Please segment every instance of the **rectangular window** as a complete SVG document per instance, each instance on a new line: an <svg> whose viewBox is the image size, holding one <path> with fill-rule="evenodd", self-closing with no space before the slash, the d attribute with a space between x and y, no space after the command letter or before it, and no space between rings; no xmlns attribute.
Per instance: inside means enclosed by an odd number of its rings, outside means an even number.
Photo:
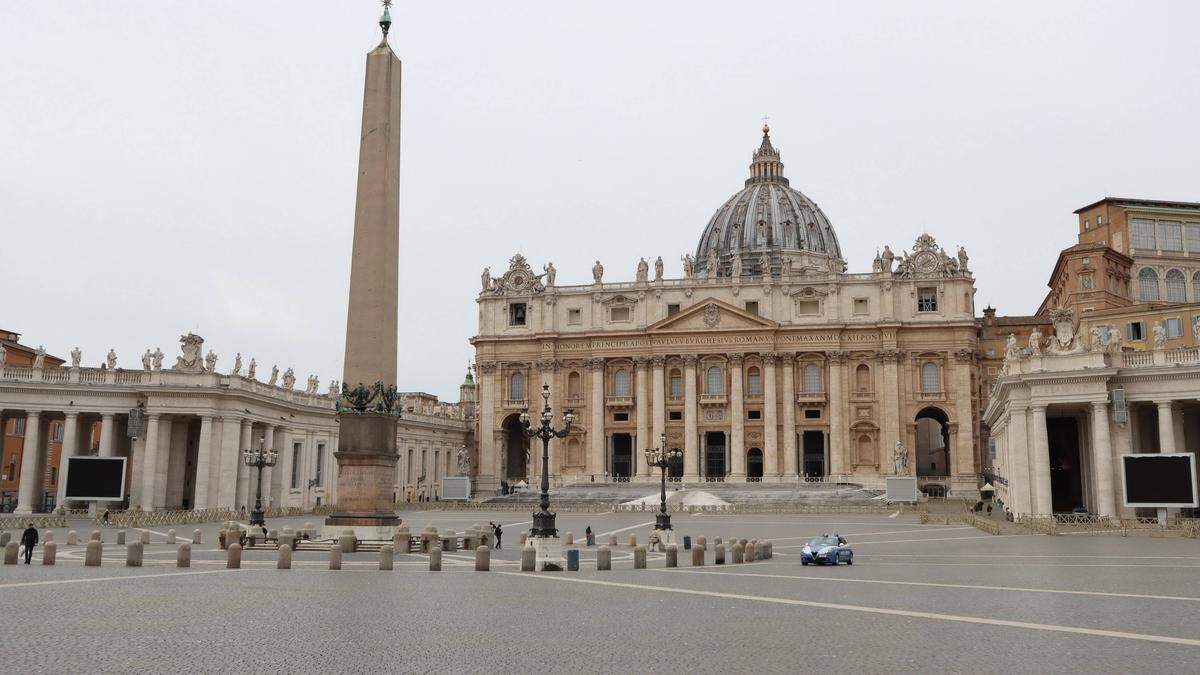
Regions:
<svg viewBox="0 0 1200 675"><path fill-rule="evenodd" d="M302 451L302 444L296 441L293 445L291 474L290 479L290 487L293 489L299 489L300 475L302 459L301 455Z"/></svg>
<svg viewBox="0 0 1200 675"><path fill-rule="evenodd" d="M1097 215L1096 220L1097 226L1099 226L1103 225L1104 221L1104 216L1102 215Z"/></svg>
<svg viewBox="0 0 1200 675"><path fill-rule="evenodd" d="M1126 339L1129 341L1140 341L1144 339L1144 323L1139 321L1140 322L1128 322L1126 328Z"/></svg>
<svg viewBox="0 0 1200 675"><path fill-rule="evenodd" d="M937 312L937 288L918 288L917 309L918 312Z"/></svg>
<svg viewBox="0 0 1200 675"><path fill-rule="evenodd" d="M677 371L670 376L670 398L680 398L683 396L682 385L682 378Z"/></svg>
<svg viewBox="0 0 1200 675"><path fill-rule="evenodd" d="M581 325L581 309L573 308L568 310L568 314L567 321L568 325Z"/></svg>
<svg viewBox="0 0 1200 675"><path fill-rule="evenodd" d="M25 431L26 419L24 418L16 418L14 419L12 435L15 436L23 436Z"/></svg>
<svg viewBox="0 0 1200 675"><path fill-rule="evenodd" d="M56 485L57 479L57 467L50 467L50 481L51 485Z"/></svg>
<svg viewBox="0 0 1200 675"><path fill-rule="evenodd" d="M1159 245L1161 250L1168 251L1183 251L1181 223L1177 221L1161 221L1158 223Z"/></svg>
<svg viewBox="0 0 1200 675"><path fill-rule="evenodd" d="M613 322L626 322L630 320L630 307L613 307L610 311L610 320Z"/></svg>
<svg viewBox="0 0 1200 675"><path fill-rule="evenodd" d="M866 315L869 311L869 303L867 298L854 298L853 303L853 313L856 315Z"/></svg>
<svg viewBox="0 0 1200 675"><path fill-rule="evenodd" d="M513 303L509 305L509 326L525 326L527 319L527 307L526 303Z"/></svg>
<svg viewBox="0 0 1200 675"><path fill-rule="evenodd" d="M55 422L52 428L52 440L56 442L61 442L63 438L63 423Z"/></svg>
<svg viewBox="0 0 1200 675"><path fill-rule="evenodd" d="M1085 274L1080 276L1080 288L1083 290L1089 290L1093 288L1093 276L1089 274Z"/></svg>
<svg viewBox="0 0 1200 675"><path fill-rule="evenodd" d="M315 473L316 486L323 486L323 470L325 450L325 445L321 443L317 445Z"/></svg>
<svg viewBox="0 0 1200 675"><path fill-rule="evenodd" d="M996 358L997 353L995 348L987 348L985 354L986 352L986 357L992 359Z"/></svg>
<svg viewBox="0 0 1200 675"><path fill-rule="evenodd" d="M821 419L821 413L820 409L804 409L804 419Z"/></svg>
<svg viewBox="0 0 1200 675"><path fill-rule="evenodd" d="M1164 327L1167 338L1177 338L1182 336L1182 323L1180 317L1170 317L1163 320Z"/></svg>
<svg viewBox="0 0 1200 675"><path fill-rule="evenodd" d="M759 315L759 303L756 301L746 301L745 308L747 312L755 315Z"/></svg>
<svg viewBox="0 0 1200 675"><path fill-rule="evenodd" d="M1090 229L1090 225L1088 220L1086 218L1084 222L1084 228L1086 232Z"/></svg>
<svg viewBox="0 0 1200 675"><path fill-rule="evenodd" d="M667 305L667 315L668 317L676 315L680 313L681 309L680 304L676 303L672 303Z"/></svg>
<svg viewBox="0 0 1200 675"><path fill-rule="evenodd" d="M761 420L761 410L748 410L747 415L748 419L753 420Z"/></svg>
<svg viewBox="0 0 1200 675"><path fill-rule="evenodd" d="M1184 227L1185 247L1188 252L1200 252L1200 223L1186 223Z"/></svg>
<svg viewBox="0 0 1200 675"><path fill-rule="evenodd" d="M816 300L801 300L797 302L797 314L804 316L820 315L820 301Z"/></svg>
<svg viewBox="0 0 1200 675"><path fill-rule="evenodd" d="M613 415L614 422L629 422L629 412L615 412Z"/></svg>
<svg viewBox="0 0 1200 675"><path fill-rule="evenodd" d="M1091 261L1089 256L1084 256L1082 259L1082 264L1085 265L1089 265Z"/></svg>
<svg viewBox="0 0 1200 675"><path fill-rule="evenodd" d="M668 419L671 421L682 421L682 411L669 411Z"/></svg>
<svg viewBox="0 0 1200 675"><path fill-rule="evenodd" d="M1130 224L1131 232L1131 244L1135 249L1144 250L1157 250L1155 235L1155 224L1153 220L1143 219L1133 219Z"/></svg>

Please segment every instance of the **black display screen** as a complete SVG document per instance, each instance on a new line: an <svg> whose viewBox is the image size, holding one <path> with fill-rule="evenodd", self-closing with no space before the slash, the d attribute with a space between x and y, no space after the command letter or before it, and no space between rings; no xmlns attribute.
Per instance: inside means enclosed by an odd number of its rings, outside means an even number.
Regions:
<svg viewBox="0 0 1200 675"><path fill-rule="evenodd" d="M1195 500L1193 459L1192 455L1126 455L1122 456L1124 467L1126 500L1129 505L1158 505L1193 506Z"/></svg>
<svg viewBox="0 0 1200 675"><path fill-rule="evenodd" d="M118 500L123 499L125 458L117 457L69 457L68 461L65 499L87 500L91 499Z"/></svg>

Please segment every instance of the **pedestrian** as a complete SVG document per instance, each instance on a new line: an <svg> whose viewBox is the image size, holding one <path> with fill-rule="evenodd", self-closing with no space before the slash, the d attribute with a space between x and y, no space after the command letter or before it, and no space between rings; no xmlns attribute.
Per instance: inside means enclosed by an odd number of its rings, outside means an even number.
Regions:
<svg viewBox="0 0 1200 675"><path fill-rule="evenodd" d="M21 539L21 544L24 548L24 557L26 566L31 564L31 559L34 547L38 544L39 535L32 522L30 522L28 528L23 533Z"/></svg>
<svg viewBox="0 0 1200 675"><path fill-rule="evenodd" d="M498 524L493 524L493 530L496 542L496 548L498 551L501 547L501 543L502 531L501 525L497 523Z"/></svg>
<svg viewBox="0 0 1200 675"><path fill-rule="evenodd" d="M592 529L590 525L585 528L586 545L590 547L594 545L594 534Z"/></svg>
<svg viewBox="0 0 1200 675"><path fill-rule="evenodd" d="M986 511L988 516L991 516L993 509L992 503L988 503L986 507Z"/></svg>
<svg viewBox="0 0 1200 675"><path fill-rule="evenodd" d="M102 517L102 525L106 526L110 525L110 512L106 509Z"/></svg>

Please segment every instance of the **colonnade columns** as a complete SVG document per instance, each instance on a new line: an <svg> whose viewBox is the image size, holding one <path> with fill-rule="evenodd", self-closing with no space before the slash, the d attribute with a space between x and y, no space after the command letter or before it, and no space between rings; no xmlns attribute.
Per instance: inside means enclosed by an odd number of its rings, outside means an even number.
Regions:
<svg viewBox="0 0 1200 675"><path fill-rule="evenodd" d="M588 432L589 454L587 463L588 473L593 475L602 476L605 470L606 436L604 430L605 411L604 388L604 372L605 362L603 358L594 358L587 361L591 378L590 421Z"/></svg>
<svg viewBox="0 0 1200 675"><path fill-rule="evenodd" d="M1175 427L1173 417L1172 401L1156 401L1158 418L1159 452L1165 454L1176 453L1176 448Z"/></svg>
<svg viewBox="0 0 1200 675"><path fill-rule="evenodd" d="M685 424L684 471L683 480L694 482L699 479L698 467L699 463L697 404L697 391L696 372L698 358L694 355L687 355L683 358L685 363L684 374L684 389L685 399L684 420Z"/></svg>
<svg viewBox="0 0 1200 675"><path fill-rule="evenodd" d="M639 468L635 473L646 477L650 477L650 468L643 451L655 447L657 443L657 438L650 438L649 405L647 386L649 358L638 356L634 359L635 367L635 401L636 445L631 450L633 463Z"/></svg>
<svg viewBox="0 0 1200 675"><path fill-rule="evenodd" d="M779 475L778 448L778 439L776 365L778 355L774 353L762 354L763 362L764 408L764 480L776 480Z"/></svg>
<svg viewBox="0 0 1200 675"><path fill-rule="evenodd" d="M731 378L730 398L731 440L729 445L731 456L731 470L730 477L734 480L744 480L746 476L746 454L744 441L745 433L744 427L745 423L743 373L744 353L732 353L728 355Z"/></svg>
<svg viewBox="0 0 1200 675"><path fill-rule="evenodd" d="M497 364L493 362L477 363L477 371L479 378L479 399L478 403L479 419L478 457L476 459L476 489L482 491L491 489L499 484L495 421L496 393L496 378ZM284 473L281 477L281 501L286 492L285 483L290 480L290 474ZM406 474L405 481L411 480ZM478 485L481 480L485 485Z"/></svg>
<svg viewBox="0 0 1200 675"><path fill-rule="evenodd" d="M782 366L783 380L783 430L784 476L793 477L798 474L796 422L796 396L794 378L794 354L789 352L779 354Z"/></svg>
<svg viewBox="0 0 1200 675"><path fill-rule="evenodd" d="M275 503L275 492L273 487L274 475L273 466L268 466L263 469L262 481L263 485L263 499L265 508ZM264 431L262 446L262 450L267 451L275 449L275 433L276 425L266 425ZM333 451L336 452L337 448L335 441ZM282 458L277 455L277 463ZM336 485L336 475L334 478L334 485Z"/></svg>
<svg viewBox="0 0 1200 675"><path fill-rule="evenodd" d="M40 474L38 468L41 458L40 417L40 411L27 411L26 416L25 436L23 441L17 505L13 513L24 514L32 513Z"/></svg>
<svg viewBox="0 0 1200 675"><path fill-rule="evenodd" d="M240 441L241 437L240 430L243 422L242 418L228 417L221 418L220 439L216 480L215 490L210 490L215 499L210 506L221 508L237 507L239 465L242 466Z"/></svg>
<svg viewBox="0 0 1200 675"><path fill-rule="evenodd" d="M657 448L665 430L666 421L664 368L666 359L662 356L651 357L652 373L653 411L652 416L652 438L645 443L645 448Z"/></svg>
<svg viewBox="0 0 1200 675"><path fill-rule="evenodd" d="M1031 512L1041 515L1048 515L1053 513L1048 447L1046 404L1033 404L1032 435L1033 439L1031 471L1034 479L1034 504L1037 510Z"/></svg>
<svg viewBox="0 0 1200 675"><path fill-rule="evenodd" d="M212 433L213 417L204 414L201 418L201 425L199 434L194 489L194 508L198 510L210 508L209 489L210 464L212 460Z"/></svg>
<svg viewBox="0 0 1200 675"><path fill-rule="evenodd" d="M251 448L252 440L252 421L244 418L241 423L240 436L237 455L237 492L234 507L248 506L251 502L250 489L252 467L246 466L241 456L241 451Z"/></svg>
<svg viewBox="0 0 1200 675"><path fill-rule="evenodd" d="M154 500L156 488L155 479L158 472L158 463L160 459L160 415L156 413L147 413L146 418L146 428L142 462L140 501L143 509L149 511L155 508Z"/></svg>
<svg viewBox="0 0 1200 675"><path fill-rule="evenodd" d="M56 504L63 507L66 488L66 471L68 464L68 458L78 453L78 412L65 412L63 436L60 457ZM0 431L4 427L0 425Z"/></svg>
<svg viewBox="0 0 1200 675"><path fill-rule="evenodd" d="M101 415L101 426L99 442L99 456L104 457L109 457L114 456L114 441L113 437L114 427L114 414L110 413L105 413Z"/></svg>
<svg viewBox="0 0 1200 675"><path fill-rule="evenodd" d="M844 458L846 452L847 426L844 413L847 396L845 388L845 366L848 356L842 351L831 351L827 353L829 368L829 392L828 407L830 414L830 475L841 475L846 473Z"/></svg>
<svg viewBox="0 0 1200 675"><path fill-rule="evenodd" d="M1014 513L1034 513L1036 509L1032 497L1034 493L1030 485L1030 450L1028 420L1028 413L1026 408L1019 406L1013 408L1010 414L1009 429L1007 434L1011 457L1013 478L1009 481L1010 507Z"/></svg>
<svg viewBox="0 0 1200 675"><path fill-rule="evenodd" d="M1096 510L1099 516L1116 516L1113 477L1113 468L1109 421L1106 401L1095 401L1091 403L1092 411L1092 455L1096 485Z"/></svg>

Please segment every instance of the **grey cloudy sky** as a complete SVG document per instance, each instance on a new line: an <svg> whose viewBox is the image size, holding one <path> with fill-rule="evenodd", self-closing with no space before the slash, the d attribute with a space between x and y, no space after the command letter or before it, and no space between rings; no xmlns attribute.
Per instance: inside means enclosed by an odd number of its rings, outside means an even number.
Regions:
<svg viewBox="0 0 1200 675"><path fill-rule="evenodd" d="M637 257L662 255L672 277L715 209L742 185L764 113L793 185L820 204L835 226L852 271L868 271L876 249L888 242L898 252L927 230L948 248L966 245L977 277L977 306L1020 315L1037 309L1058 250L1074 242L1074 209L1106 195L1199 200L1199 3L599 2L402 2L394 9L393 46L404 63L400 375L401 385L454 399L471 352L480 269L503 270L510 255L521 250L537 268L553 259L562 285L589 281L591 260L602 259L612 280L632 280ZM129 368L145 348L159 346L173 358L182 332L203 334L228 370L234 351L323 379L340 378L365 53L379 41L374 2L92 2L3 2L0 18L0 324L63 357L76 344L94 366L111 346Z"/></svg>

